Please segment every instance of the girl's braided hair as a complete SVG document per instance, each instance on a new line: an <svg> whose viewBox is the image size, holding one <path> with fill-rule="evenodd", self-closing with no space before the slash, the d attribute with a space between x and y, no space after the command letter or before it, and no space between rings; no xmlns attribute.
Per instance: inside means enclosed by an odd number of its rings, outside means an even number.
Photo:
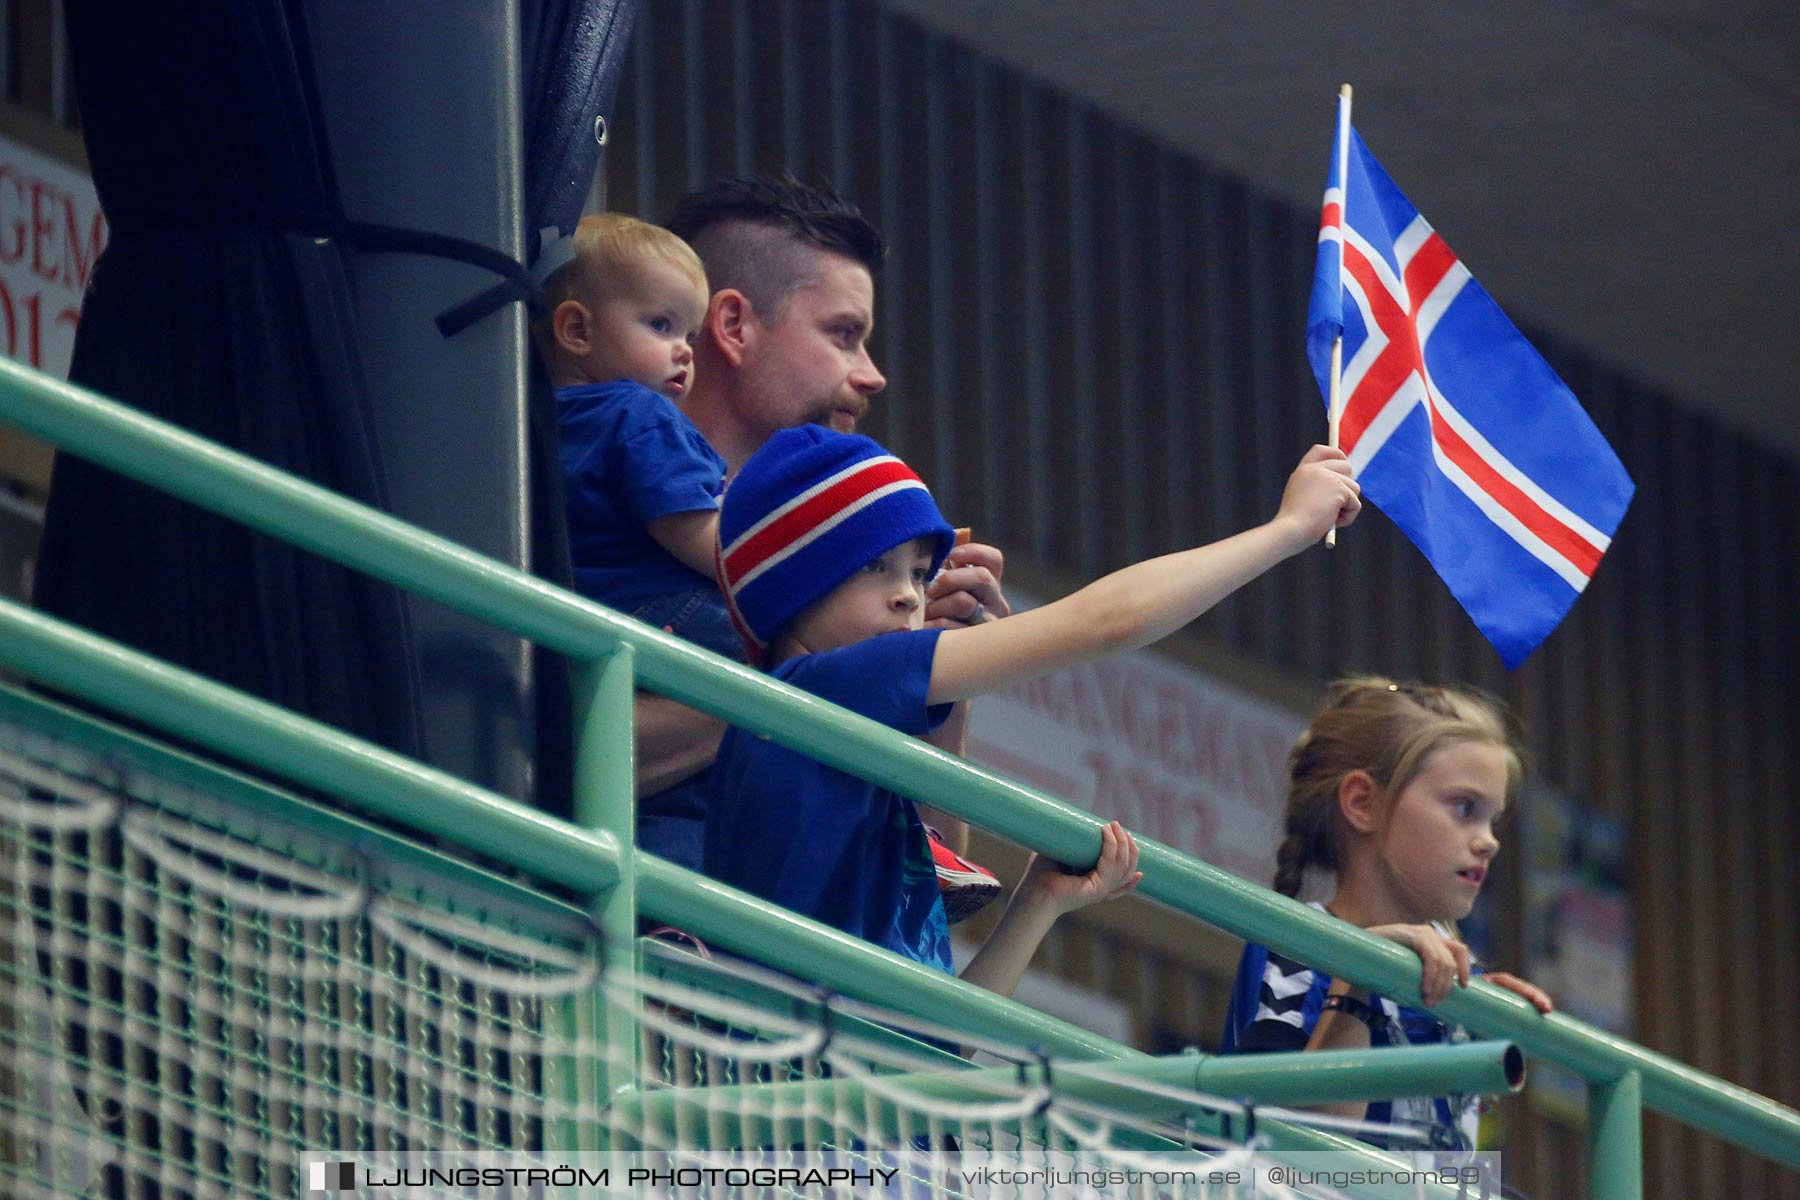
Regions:
<svg viewBox="0 0 1800 1200"><path fill-rule="evenodd" d="M1329 687L1325 704L1293 748L1289 760L1289 792L1273 887L1290 898L1299 894L1307 867L1340 868L1340 835L1337 796L1341 781L1354 770L1367 771L1385 797L1395 796L1415 778L1431 754L1449 743L1472 741L1495 744L1506 752L1508 806L1517 798L1523 772L1522 744L1515 721L1500 700L1473 689L1399 682L1371 675L1340 680Z"/></svg>

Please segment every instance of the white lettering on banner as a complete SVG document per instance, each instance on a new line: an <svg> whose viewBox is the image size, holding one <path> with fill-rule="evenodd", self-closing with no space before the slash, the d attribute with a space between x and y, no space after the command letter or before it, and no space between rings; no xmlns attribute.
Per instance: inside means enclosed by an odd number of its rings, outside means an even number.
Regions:
<svg viewBox="0 0 1800 1200"><path fill-rule="evenodd" d="M980 699L972 708L969 742L970 757L1057 797L1246 878L1265 883L1272 873L1285 797L1285 757L1305 723L1298 716L1142 650L1066 670ZM1009 591L1015 611L1036 603Z"/></svg>
<svg viewBox="0 0 1800 1200"><path fill-rule="evenodd" d="M0 334L5 355L60 377L67 377L83 292L107 238L107 229L91 180L73 168L11 140L0 138Z"/></svg>

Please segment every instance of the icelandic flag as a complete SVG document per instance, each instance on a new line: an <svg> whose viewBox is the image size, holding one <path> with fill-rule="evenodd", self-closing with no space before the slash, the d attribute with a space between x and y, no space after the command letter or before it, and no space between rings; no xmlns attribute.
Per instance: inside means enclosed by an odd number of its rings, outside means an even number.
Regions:
<svg viewBox="0 0 1800 1200"><path fill-rule="evenodd" d="M1634 484L1579 402L1400 191L1350 127L1340 98L1340 126L1325 197L1307 331L1307 353L1329 407L1332 342L1343 335L1338 445L1349 455L1365 496L1389 515L1428 559L1510 670L1518 665L1553 631L1589 581L1632 497Z"/></svg>

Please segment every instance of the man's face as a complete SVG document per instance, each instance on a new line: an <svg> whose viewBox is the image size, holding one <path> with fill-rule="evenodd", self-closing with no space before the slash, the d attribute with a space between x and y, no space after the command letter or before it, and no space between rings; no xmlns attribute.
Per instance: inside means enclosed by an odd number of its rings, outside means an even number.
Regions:
<svg viewBox="0 0 1800 1200"><path fill-rule="evenodd" d="M867 352L867 340L873 329L873 283L868 270L849 258L818 250L818 270L812 281L793 290L767 321L757 316L754 339L741 369L747 415L769 433L810 423L824 424L840 432L852 432L868 408L871 397L883 389L886 382Z"/></svg>

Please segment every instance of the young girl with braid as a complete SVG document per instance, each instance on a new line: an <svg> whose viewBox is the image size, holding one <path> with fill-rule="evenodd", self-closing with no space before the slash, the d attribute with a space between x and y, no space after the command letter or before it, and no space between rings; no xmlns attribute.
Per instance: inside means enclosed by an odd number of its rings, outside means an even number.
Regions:
<svg viewBox="0 0 1800 1200"><path fill-rule="evenodd" d="M1416 951L1423 963L1422 998L1433 1008L1456 986L1469 985L1471 956L1453 924L1470 913L1499 848L1495 825L1519 794L1522 766L1518 742L1503 709L1488 697L1462 690L1357 677L1332 685L1325 706L1292 750L1285 836L1277 855L1275 890L1297 898L1309 867L1337 872L1332 899L1317 908ZM1345 1049L1467 1040L1466 1031L1252 944L1246 947L1235 984L1222 1048L1227 1052ZM1473 1149L1478 1107L1456 1096L1322 1106L1328 1111L1381 1123L1425 1125L1439 1147ZM1543 1013L1552 1010L1551 999L1540 988L1506 973L1487 972L1485 980L1521 995Z"/></svg>

